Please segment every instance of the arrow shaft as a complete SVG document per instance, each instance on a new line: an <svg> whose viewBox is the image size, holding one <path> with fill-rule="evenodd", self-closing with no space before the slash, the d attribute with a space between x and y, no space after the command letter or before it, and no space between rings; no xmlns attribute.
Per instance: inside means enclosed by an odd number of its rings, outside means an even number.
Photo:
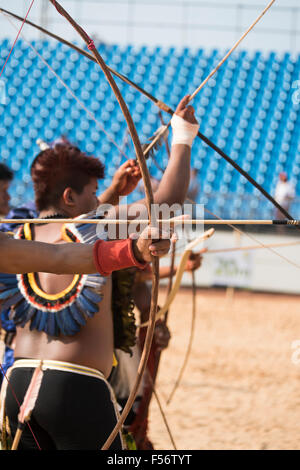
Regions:
<svg viewBox="0 0 300 470"><path fill-rule="evenodd" d="M220 219L222 220L204 219L176 220L171 219L158 219L154 222L158 224L187 225L226 225L230 224L237 225L285 225L300 226L300 220L272 220L270 219L262 220L248 219L250 220L236 219ZM148 224L152 221L148 219L84 219L45 219L41 218L31 219L0 219L0 224L23 224L27 223L36 224L62 223L65 224L69 223L76 224L95 224L104 225L141 224Z"/></svg>

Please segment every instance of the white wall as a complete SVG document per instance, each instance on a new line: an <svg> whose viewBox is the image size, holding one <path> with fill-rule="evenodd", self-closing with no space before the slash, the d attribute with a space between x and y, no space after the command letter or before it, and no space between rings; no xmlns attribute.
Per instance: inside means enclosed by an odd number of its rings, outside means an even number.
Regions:
<svg viewBox="0 0 300 470"><path fill-rule="evenodd" d="M214 47L229 48L241 34L254 20L267 4L269 0L257 0L253 2L241 0L160 0L61 0L62 5L89 31L92 36L97 36L105 42L123 44L129 43L138 44L174 46L203 47L209 48ZM300 52L300 0L277 0L261 22L243 43L242 48L251 50L255 49ZM58 34L73 40L78 38L72 29L58 13L48 0L40 0L35 2L34 6L30 14L30 19L49 27ZM24 15L30 3L30 0L0 0L0 6L20 14ZM9 36L15 36L15 32L0 15L0 37ZM28 37L40 37L37 33L26 27Z"/></svg>
<svg viewBox="0 0 300 470"><path fill-rule="evenodd" d="M196 273L196 285L204 287L209 287L213 285L224 285L245 288L257 291L275 292L293 294L300 294L300 237L296 237L260 234L248 234L263 244L284 243L288 244L297 242L299 244L287 247L272 248L273 251L264 248L244 251L213 254L204 254L202 266ZM229 248L237 246L251 246L260 244L244 235L237 237L235 232L225 232L217 229L212 238L204 244L209 250ZM191 276L186 272L183 278L182 285L191 285ZM167 257L161 261L161 265L169 265L171 259ZM176 263L179 262L180 256L176 256ZM273 252L275 251L286 259L280 257ZM299 266L292 266L287 260ZM193 250L198 252L200 248ZM167 282L161 281L162 285ZM291 230L298 230L292 227Z"/></svg>

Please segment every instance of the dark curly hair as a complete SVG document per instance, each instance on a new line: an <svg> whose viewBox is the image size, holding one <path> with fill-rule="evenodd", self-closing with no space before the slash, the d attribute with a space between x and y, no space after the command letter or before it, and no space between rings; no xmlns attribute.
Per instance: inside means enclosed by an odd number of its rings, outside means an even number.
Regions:
<svg viewBox="0 0 300 470"><path fill-rule="evenodd" d="M8 166L3 163L0 163L0 180L5 181L11 181L13 178L13 173Z"/></svg>
<svg viewBox="0 0 300 470"><path fill-rule="evenodd" d="M34 186L36 207L40 211L45 210L57 206L64 191L68 186L79 194L81 194L84 188L89 182L91 178L95 178L100 179L104 177L104 167L100 160L92 156L88 156L77 147L68 142L57 144L53 147L40 152L34 160L31 166L31 174Z"/></svg>

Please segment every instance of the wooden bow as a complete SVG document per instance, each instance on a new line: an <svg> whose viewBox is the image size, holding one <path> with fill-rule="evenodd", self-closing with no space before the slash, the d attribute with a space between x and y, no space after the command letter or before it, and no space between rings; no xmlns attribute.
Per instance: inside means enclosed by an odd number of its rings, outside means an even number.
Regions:
<svg viewBox="0 0 300 470"><path fill-rule="evenodd" d="M50 0L60 14L67 19L67 20L80 35L94 55L97 62L101 68L115 95L120 106L128 126L129 132L131 136L135 150L137 159L140 167L144 184L150 225L154 223L151 209L154 203L153 194L151 184L150 177L141 145L131 116L124 100L104 61L97 50L92 40L86 33L56 0ZM155 327L155 318L157 307L159 280L159 261L157 257L152 257L152 274L153 278L152 285L152 295L150 311L150 320L144 347L139 366L135 383L122 413L114 429L103 446L101 450L108 450L121 428L133 404L144 373L149 355Z"/></svg>

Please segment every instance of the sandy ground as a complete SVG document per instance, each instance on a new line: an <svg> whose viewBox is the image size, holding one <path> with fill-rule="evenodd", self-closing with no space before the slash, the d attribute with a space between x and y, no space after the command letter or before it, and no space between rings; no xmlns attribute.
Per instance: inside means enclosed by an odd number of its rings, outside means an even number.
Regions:
<svg viewBox="0 0 300 470"><path fill-rule="evenodd" d="M218 290L198 290L195 333L192 352L183 379L170 404L166 406L166 400L172 389L184 357L190 333L192 299L191 290L181 290L172 306L169 319L169 326L172 336L169 347L162 355L157 383L157 391L178 449L300 449L300 297L245 292ZM173 449L172 445L157 404L153 397L150 410L149 436L157 449ZM299 355L292 347L292 343L299 339ZM160 298L165 299L165 290L161 289Z"/></svg>

